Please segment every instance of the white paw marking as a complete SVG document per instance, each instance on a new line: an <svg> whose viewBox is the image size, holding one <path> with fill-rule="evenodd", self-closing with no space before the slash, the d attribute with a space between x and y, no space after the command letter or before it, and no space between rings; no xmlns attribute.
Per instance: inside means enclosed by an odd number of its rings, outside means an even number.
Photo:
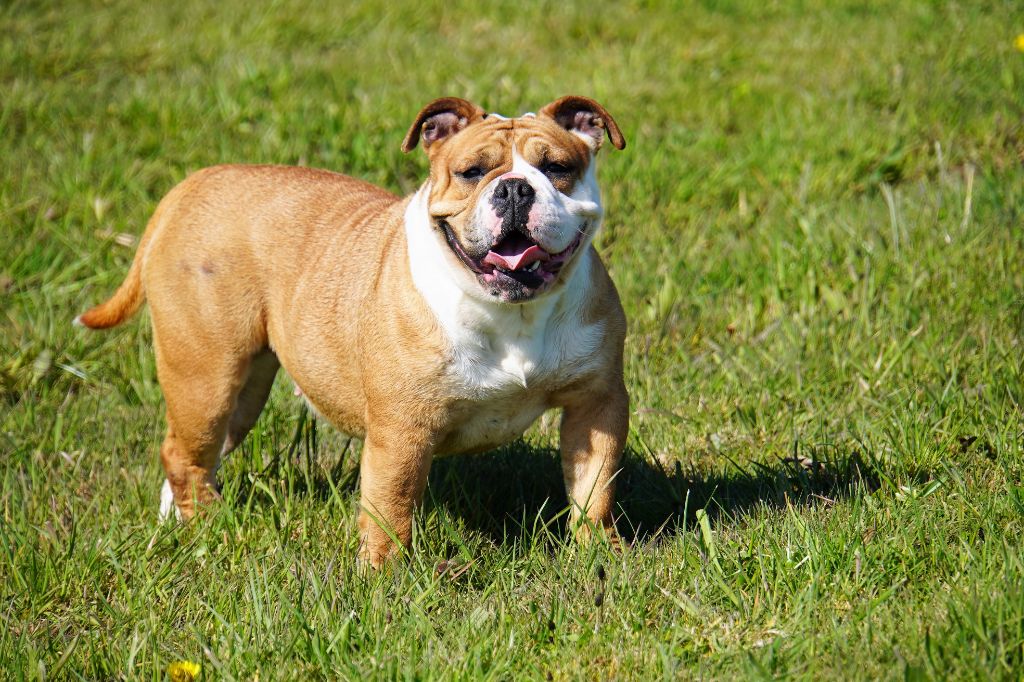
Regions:
<svg viewBox="0 0 1024 682"><path fill-rule="evenodd" d="M174 503L173 493L171 489L169 481L165 478L161 491L159 514L158 519L162 521L166 520L173 510L176 519L180 522L181 518L180 511Z"/></svg>

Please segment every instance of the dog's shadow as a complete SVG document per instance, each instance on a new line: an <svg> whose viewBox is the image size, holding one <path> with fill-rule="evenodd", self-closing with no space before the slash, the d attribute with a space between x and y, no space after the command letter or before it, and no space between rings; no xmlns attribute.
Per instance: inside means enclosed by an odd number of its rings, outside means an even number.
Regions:
<svg viewBox="0 0 1024 682"><path fill-rule="evenodd" d="M616 482L617 494L616 525L621 536L632 542L672 535L695 524L698 510L704 510L713 519L722 515L732 519L756 508L831 503L879 488L883 476L878 467L855 450L844 451L834 447L822 452L812 449L808 456L781 457L767 464L755 462L740 463L719 454L707 454L707 467L673 461L664 465L653 453L627 448ZM441 511L496 543L516 540L529 543L532 535L542 528L564 533L568 509L558 450L521 441L483 455L440 458L433 463L428 482L424 511ZM291 446L274 458L274 468L301 468L305 474L294 477L293 493L325 500L339 493L353 496L357 494L358 462L349 439L333 467L309 466L313 460L322 460L323 449L318 441L316 420L300 421ZM240 480L235 493L243 500L258 492L250 484Z"/></svg>
<svg viewBox="0 0 1024 682"><path fill-rule="evenodd" d="M709 471L675 461L666 466L650 455L627 448L617 480L617 529L625 540L644 542L656 536L670 536L695 525L698 510L703 510L713 519L720 516L734 518L759 507L783 507L789 505L829 504L879 488L880 482L875 465L865 461L859 452L833 453L827 461L798 457L779 459L770 464L748 463L745 467L729 460L718 471ZM446 458L435 462L429 478L428 503L442 507L450 514L498 542L513 538L527 540L539 527L565 529L567 503L558 450L533 446L522 441L483 456Z"/></svg>

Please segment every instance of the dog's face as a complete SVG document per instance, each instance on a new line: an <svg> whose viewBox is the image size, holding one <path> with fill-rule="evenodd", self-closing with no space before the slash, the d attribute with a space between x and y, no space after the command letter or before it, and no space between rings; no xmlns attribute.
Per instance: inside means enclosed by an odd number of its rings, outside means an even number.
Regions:
<svg viewBox="0 0 1024 682"><path fill-rule="evenodd" d="M582 97L566 97L546 106L538 114L512 119L486 113L468 101L451 98L437 100L421 110L402 147L409 152L421 138L430 160L428 211L435 238L443 243L450 268L466 292L495 301L514 303L530 300L557 287L574 267L575 256L587 246L600 223L602 213L593 160L607 132L615 147L622 148L625 143L615 122L599 104Z"/></svg>

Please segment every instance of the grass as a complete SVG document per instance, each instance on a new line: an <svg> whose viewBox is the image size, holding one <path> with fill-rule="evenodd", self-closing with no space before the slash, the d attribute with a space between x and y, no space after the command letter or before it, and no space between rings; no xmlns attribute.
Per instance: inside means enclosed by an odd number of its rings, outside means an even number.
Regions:
<svg viewBox="0 0 1024 682"><path fill-rule="evenodd" d="M1013 47L1024 21L1018 2L855 2L541 3L252 3L191 1L174 3L14 2L0 6L0 667L8 678L163 678L172 661L199 661L206 679L349 678L459 679L898 678L1020 679L1024 665L1024 55ZM358 446L304 412L283 375L255 432L222 470L226 503L210 517L184 527L156 523L162 414L146 315L116 331L90 334L69 325L72 316L112 292L131 262L133 240L161 196L192 170L220 162L276 162L331 167L407 193L423 178L425 160L399 153L400 139L419 105L451 93L511 115L534 109L566 92L594 96L613 112L630 142L625 152L604 151L601 172L608 218L600 243L631 320L625 371L632 398L632 432L618 496L629 550L578 549L564 540L564 505L552 423L541 422L520 442L493 454L437 462L416 528L414 553L392 570L363 576L354 571Z"/></svg>

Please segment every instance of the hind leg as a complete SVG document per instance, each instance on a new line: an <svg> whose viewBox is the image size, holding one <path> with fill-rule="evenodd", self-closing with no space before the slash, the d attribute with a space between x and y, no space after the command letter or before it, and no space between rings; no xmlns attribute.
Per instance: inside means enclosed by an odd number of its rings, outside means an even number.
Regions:
<svg viewBox="0 0 1024 682"><path fill-rule="evenodd" d="M213 331L194 317L179 315L172 322L162 320L162 309L153 305L154 334L158 376L166 402L167 432L160 452L169 490L180 517L190 519L199 507L216 499L215 474L233 414L250 377L255 353L238 346L237 331L222 318L220 328ZM169 507L164 493L162 507Z"/></svg>
<svg viewBox="0 0 1024 682"><path fill-rule="evenodd" d="M209 449L202 447L199 454L192 453L191 460L199 460L198 471L193 470L193 476L187 475L186 503L191 503L193 495L190 491L197 488L196 501L206 502L216 496L216 486L215 475L221 459L235 449L244 439L256 422L269 396L279 365L277 358L271 351L266 350L251 358L244 372L245 379L233 402L233 406L224 428L224 435L220 437L223 403L215 399L206 406L206 423L202 425L203 415L191 415L190 422L195 423L197 416L200 423L200 430L209 434L205 438L193 439L213 443L221 441L219 452L211 458ZM169 431L161 453L168 476L165 480L161 492L159 516L163 520L173 511L180 520L183 516L181 505L175 506L175 487L171 484L168 457L172 458L171 466L180 470L182 461L189 461L188 446L169 428L172 422L169 406L168 413ZM190 415L181 415L179 406L179 420ZM177 396L173 402L182 402ZM194 510L185 514L190 517Z"/></svg>
<svg viewBox="0 0 1024 682"><path fill-rule="evenodd" d="M237 398L235 407L229 420L226 437L221 452L221 457L225 457L241 444L258 419L267 401L280 365L277 357L271 350L265 350L252 358L248 373L248 378Z"/></svg>
<svg viewBox="0 0 1024 682"><path fill-rule="evenodd" d="M244 382L247 362L234 362L214 375L194 374L190 376L170 370L160 362L159 373L167 405L167 432L160 453L166 477L165 490L169 489L180 518L190 519L199 507L217 499L215 475L236 398ZM168 506L165 493L162 497L162 507Z"/></svg>

